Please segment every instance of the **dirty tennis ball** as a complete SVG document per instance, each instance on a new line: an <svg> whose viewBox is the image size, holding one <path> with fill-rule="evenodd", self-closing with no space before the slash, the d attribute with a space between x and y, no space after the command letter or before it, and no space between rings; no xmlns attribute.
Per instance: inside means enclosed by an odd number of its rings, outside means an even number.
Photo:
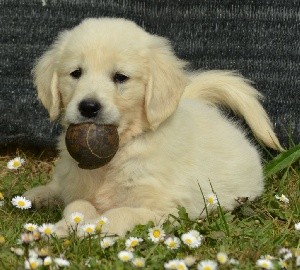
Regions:
<svg viewBox="0 0 300 270"><path fill-rule="evenodd" d="M78 163L78 167L85 169L95 169L105 165L113 158L117 151L119 146L119 138L116 126L112 125L98 125L94 123L80 123L78 124L72 124L68 127L65 138L66 146L69 153Z"/></svg>

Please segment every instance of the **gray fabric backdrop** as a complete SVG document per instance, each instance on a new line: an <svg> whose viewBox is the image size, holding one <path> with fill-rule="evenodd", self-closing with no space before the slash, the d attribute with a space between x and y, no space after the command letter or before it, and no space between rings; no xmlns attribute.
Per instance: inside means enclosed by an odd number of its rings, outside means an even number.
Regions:
<svg viewBox="0 0 300 270"><path fill-rule="evenodd" d="M171 40L178 56L191 62L192 67L196 69L235 69L255 82L257 87L265 96L264 105L275 124L276 130L284 144L288 143L288 133L292 134L293 140L299 142L300 122L299 124L300 108L299 72L300 64L300 0L246 0L242 1L216 0L126 0L122 1L102 0L0 0L0 148L15 143L34 146L54 146L56 138L60 131L59 123L50 123L46 111L38 101L32 82L31 72L35 59L41 55L51 43L60 30L72 27L80 22L83 18L104 16L123 17L133 20L150 32L167 37Z"/></svg>

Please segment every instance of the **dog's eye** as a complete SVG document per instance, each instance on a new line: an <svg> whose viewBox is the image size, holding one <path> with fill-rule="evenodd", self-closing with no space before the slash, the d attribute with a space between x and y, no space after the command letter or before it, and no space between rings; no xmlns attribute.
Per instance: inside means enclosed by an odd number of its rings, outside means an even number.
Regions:
<svg viewBox="0 0 300 270"><path fill-rule="evenodd" d="M82 72L81 68L79 68L77 69L70 73L70 74L73 78L78 79L81 77L82 73Z"/></svg>
<svg viewBox="0 0 300 270"><path fill-rule="evenodd" d="M126 82L129 78L129 77L123 74L116 72L118 73L115 73L113 77L113 81L116 83L122 83Z"/></svg>

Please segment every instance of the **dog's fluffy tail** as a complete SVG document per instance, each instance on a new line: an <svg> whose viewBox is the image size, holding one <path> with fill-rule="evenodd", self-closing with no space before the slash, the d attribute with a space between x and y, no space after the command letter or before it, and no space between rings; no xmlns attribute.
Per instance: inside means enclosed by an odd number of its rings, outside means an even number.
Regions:
<svg viewBox="0 0 300 270"><path fill-rule="evenodd" d="M269 117L258 100L263 96L249 84L251 82L233 72L216 70L214 71L208 71L197 74L191 75L191 83L187 86L183 95L183 98L194 98L199 99L212 105L224 105L230 108L235 113L243 117L252 130L257 139L261 141L267 146L277 150L283 150L273 130Z"/></svg>

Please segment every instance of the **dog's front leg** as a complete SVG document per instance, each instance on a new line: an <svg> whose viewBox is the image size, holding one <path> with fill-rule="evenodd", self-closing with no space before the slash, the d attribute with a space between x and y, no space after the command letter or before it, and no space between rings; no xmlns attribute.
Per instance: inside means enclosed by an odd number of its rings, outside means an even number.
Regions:
<svg viewBox="0 0 300 270"><path fill-rule="evenodd" d="M66 237L69 233L70 227L71 229L70 218L71 214L75 212L81 212L84 216L84 223L89 223L96 224L101 216L108 217L109 223L104 225L102 229L102 234L113 235L118 235L122 237L125 236L126 232L134 228L135 225L142 224L146 224L150 221L152 221L157 225L163 222L166 217L149 209L143 208L137 208L123 207L112 209L107 211L101 215L97 212L96 208L89 202L84 200L76 200L68 205L65 209L63 214L64 218L57 223L56 224L56 233L58 237Z"/></svg>
<svg viewBox="0 0 300 270"><path fill-rule="evenodd" d="M60 189L59 184L54 180L49 183L48 184L32 188L24 193L23 196L30 200L33 203L34 207L38 209L47 206L52 207L60 203L60 197L59 199Z"/></svg>

